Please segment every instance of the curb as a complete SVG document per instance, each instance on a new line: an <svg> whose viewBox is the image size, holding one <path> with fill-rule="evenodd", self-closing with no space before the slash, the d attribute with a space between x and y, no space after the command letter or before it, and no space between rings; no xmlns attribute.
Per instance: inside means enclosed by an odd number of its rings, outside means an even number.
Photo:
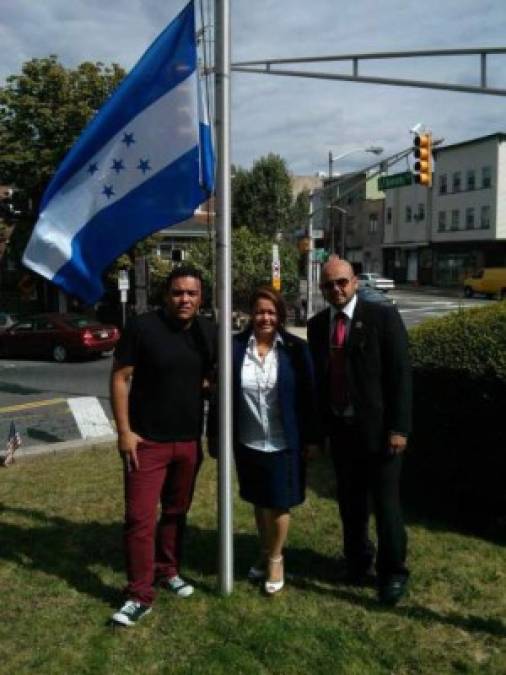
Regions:
<svg viewBox="0 0 506 675"><path fill-rule="evenodd" d="M15 457L16 463L23 460L28 460L38 457L48 455L54 455L62 453L71 454L86 450L97 450L116 442L117 438L116 434L108 435L90 439L79 439L49 444L42 444L34 446L30 446L21 452L16 452Z"/></svg>

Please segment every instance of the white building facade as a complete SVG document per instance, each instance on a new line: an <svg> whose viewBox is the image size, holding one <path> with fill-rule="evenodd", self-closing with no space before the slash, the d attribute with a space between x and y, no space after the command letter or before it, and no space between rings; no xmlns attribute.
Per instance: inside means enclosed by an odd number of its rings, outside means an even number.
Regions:
<svg viewBox="0 0 506 675"><path fill-rule="evenodd" d="M506 134L498 133L434 150L433 186L429 189L414 185L386 191L384 252L385 272L391 274L397 281L448 286L461 284L464 277L484 266L506 266Z"/></svg>

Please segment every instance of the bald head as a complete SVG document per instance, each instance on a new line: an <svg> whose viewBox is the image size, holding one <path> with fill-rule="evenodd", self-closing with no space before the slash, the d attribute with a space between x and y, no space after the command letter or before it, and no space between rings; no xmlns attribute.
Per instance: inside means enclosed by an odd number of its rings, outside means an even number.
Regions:
<svg viewBox="0 0 506 675"><path fill-rule="evenodd" d="M356 292L358 283L351 265L347 260L341 259L334 255L329 257L328 261L322 266L321 288L325 298L328 302L338 308L344 307L352 298Z"/></svg>
<svg viewBox="0 0 506 675"><path fill-rule="evenodd" d="M331 255L322 267L322 275L331 278L337 278L344 273L346 275L350 278L355 275L352 266L347 260L340 258L336 255Z"/></svg>

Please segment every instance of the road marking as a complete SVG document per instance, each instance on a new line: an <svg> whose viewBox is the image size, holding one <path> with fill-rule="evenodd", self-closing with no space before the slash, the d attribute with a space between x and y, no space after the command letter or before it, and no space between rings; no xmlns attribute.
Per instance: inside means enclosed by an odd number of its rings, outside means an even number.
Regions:
<svg viewBox="0 0 506 675"><path fill-rule="evenodd" d="M16 411L42 407L47 406L55 405L68 402L66 398L58 398L54 399L40 401L34 401L26 403L0 408L0 414L3 413L14 412Z"/></svg>
<svg viewBox="0 0 506 675"><path fill-rule="evenodd" d="M98 437L106 435L112 435L114 431L99 402L97 397L76 397L68 399L68 404L83 439Z"/></svg>

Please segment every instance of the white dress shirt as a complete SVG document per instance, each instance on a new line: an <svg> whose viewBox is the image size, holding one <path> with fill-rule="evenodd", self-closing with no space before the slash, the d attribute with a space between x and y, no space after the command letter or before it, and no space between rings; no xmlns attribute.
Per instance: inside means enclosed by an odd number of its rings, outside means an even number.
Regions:
<svg viewBox="0 0 506 675"><path fill-rule="evenodd" d="M335 327L336 320L337 314L343 313L347 316L346 325L346 337L348 337L350 328L354 313L357 302L357 295L355 294L347 304L343 308L339 309L332 305L330 305L330 324L329 343L331 342Z"/></svg>
<svg viewBox="0 0 506 675"><path fill-rule="evenodd" d="M239 439L240 443L256 450L267 452L275 452L286 448L287 444L283 428L277 390L278 368L278 345L283 343L280 335L276 334L273 345L262 361L258 354L256 337L252 334L249 339L241 371L241 383L240 424Z"/></svg>

